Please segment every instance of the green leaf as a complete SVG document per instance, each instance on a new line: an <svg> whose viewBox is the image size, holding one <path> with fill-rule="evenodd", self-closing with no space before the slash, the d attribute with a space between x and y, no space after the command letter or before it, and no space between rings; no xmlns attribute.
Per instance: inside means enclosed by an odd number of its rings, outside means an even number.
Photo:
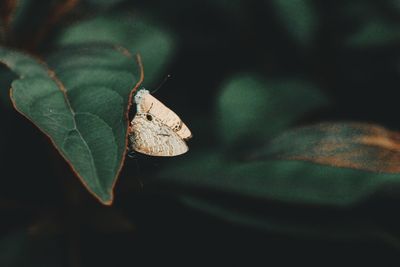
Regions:
<svg viewBox="0 0 400 267"><path fill-rule="evenodd" d="M328 101L326 97L310 84L303 81L290 80L284 81L269 81L253 75L245 75L236 76L227 81L218 100L217 115L220 134L224 141L228 143L246 137L264 138L273 136L280 132L310 111L322 106L327 105Z"/></svg>
<svg viewBox="0 0 400 267"><path fill-rule="evenodd" d="M244 199L255 199L266 202L271 201L294 204L305 205L348 206L355 205L380 190L382 185L399 182L398 175L374 173L359 170L339 168L310 163L305 161L285 160L262 160L246 162L227 161L221 155L205 152L189 160L177 162L174 166L163 171L158 182L167 183L180 187L194 189L190 192L213 192L232 195Z"/></svg>
<svg viewBox="0 0 400 267"><path fill-rule="evenodd" d="M353 35L347 40L348 45L353 46L375 46L391 44L397 44L400 40L400 24L388 23L381 20L375 20L364 23L360 30Z"/></svg>
<svg viewBox="0 0 400 267"><path fill-rule="evenodd" d="M161 188L163 192L177 197L185 204L193 208L230 222L275 233L290 235L335 239L347 239L356 240L360 239L379 240L390 244L399 247L400 243L393 233L386 232L381 225L374 223L369 216L363 217L353 211L377 194L386 197L400 181L399 175L368 172L359 170L330 167L303 161L285 160L255 160L247 162L242 162L226 160L223 155L204 150L201 154L193 155L191 159L185 159L179 160L162 171L153 185ZM334 211L330 216L329 210Z"/></svg>
<svg viewBox="0 0 400 267"><path fill-rule="evenodd" d="M396 188L400 186L400 170L398 166L400 147L398 140L399 134L374 125L357 123L323 123L317 125L299 128L285 132L271 141L267 139L264 146L242 152L241 160L229 160L224 154L213 151L203 151L188 158L176 161L163 170L154 182L165 192L172 194L191 207L231 222L276 233L331 238L358 239L364 238L384 241L398 248L400 244L396 234L387 232L381 226L374 223L358 214L353 216L347 212L362 207L374 197L389 198L398 197ZM325 211L330 209L340 211L344 215L328 217ZM304 214L299 218L298 213Z"/></svg>
<svg viewBox="0 0 400 267"><path fill-rule="evenodd" d="M16 109L31 121L48 136L56 148L67 161L89 191L104 204L111 204L113 199L113 188L123 163L126 149L127 119L126 115L130 93L138 81L138 76L133 75L137 70L135 60L126 53L122 53L120 48L105 46L73 46L55 53L48 59L49 67L24 54L8 50L4 48L0 48L0 60L18 75L19 79L13 81L11 90L12 100Z"/></svg>
<svg viewBox="0 0 400 267"><path fill-rule="evenodd" d="M325 212L320 212L320 210L301 207L297 207L292 210L282 207L270 207L264 203L260 203L255 200L236 201L237 199L224 196L224 201L219 201L215 198L183 195L179 197L182 203L190 207L228 222L264 231L287 236L304 237L308 239L313 238L335 240L343 240L347 241L354 240L370 240L383 242L396 248L400 247L400 240L392 233L386 231L380 226L364 217L350 216L344 210L341 216L337 216L337 211L330 216Z"/></svg>
<svg viewBox="0 0 400 267"><path fill-rule="evenodd" d="M101 43L119 44L129 49L132 54L136 53L140 53L145 64L145 79L147 84L154 87L160 80L160 76L166 75L162 71L171 58L175 50L175 44L174 37L168 32L156 26L152 23L134 14L126 13L119 13L95 17L75 23L61 31L56 41L56 45L65 45L103 42Z"/></svg>
<svg viewBox="0 0 400 267"><path fill-rule="evenodd" d="M317 29L317 13L311 1L312 0L273 0L272 2L275 8L278 18L293 38L295 40L301 44L306 45L310 44L313 40L315 36Z"/></svg>

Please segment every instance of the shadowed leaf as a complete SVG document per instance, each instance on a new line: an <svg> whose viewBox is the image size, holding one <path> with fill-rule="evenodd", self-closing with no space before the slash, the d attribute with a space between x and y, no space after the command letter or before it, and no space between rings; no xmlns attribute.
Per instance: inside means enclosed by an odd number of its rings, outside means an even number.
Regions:
<svg viewBox="0 0 400 267"><path fill-rule="evenodd" d="M86 187L104 204L111 204L113 197L113 188L124 160L126 148L127 120L126 114L130 92L138 81L138 76L132 74L138 70L134 59L109 46L99 47L79 47L75 46L52 54L48 61L49 67L24 54L0 48L0 60L20 77L12 82L11 97L16 109L31 121L49 137L57 149L71 166Z"/></svg>
<svg viewBox="0 0 400 267"><path fill-rule="evenodd" d="M348 39L348 44L352 46L372 46L392 44L398 44L400 39L400 24L395 24L393 23L391 24L383 21L378 20L372 21L365 23L361 29Z"/></svg>
<svg viewBox="0 0 400 267"><path fill-rule="evenodd" d="M154 182L164 192L178 197L186 205L231 222L276 233L299 236L318 237L333 239L346 239L350 240L365 239L380 240L398 247L400 242L394 235L386 232L367 215L364 219L354 215L355 210L375 195L388 196L395 186L400 189L400 180L398 175L367 172L359 170L326 166L303 161L287 160L272 160L262 159L246 162L231 161L224 159L223 155L205 151L199 155L193 155L191 160L183 159L165 169Z"/></svg>
<svg viewBox="0 0 400 267"><path fill-rule="evenodd" d="M8 109L12 109L12 105L9 96L9 91L11 84L12 81L16 78L15 74L2 64L0 64L0 106L4 107Z"/></svg>
<svg viewBox="0 0 400 267"><path fill-rule="evenodd" d="M288 236L336 240L372 240L375 242L382 242L397 248L400 246L400 241L393 235L387 232L381 227L367 218L359 218L350 215L352 213L345 210L338 211L330 210L328 214L321 209L315 209L300 207L293 208L274 206L267 203L259 203L257 199L243 200L238 201L237 199L224 196L224 201L215 201L218 199L211 196L202 197L200 196L186 196L184 195L179 198L183 203L191 207L226 221L265 231Z"/></svg>

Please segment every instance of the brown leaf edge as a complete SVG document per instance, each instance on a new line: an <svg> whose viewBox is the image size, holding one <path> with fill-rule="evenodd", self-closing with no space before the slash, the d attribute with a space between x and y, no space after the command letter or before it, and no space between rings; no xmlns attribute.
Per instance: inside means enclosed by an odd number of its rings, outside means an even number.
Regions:
<svg viewBox="0 0 400 267"><path fill-rule="evenodd" d="M51 13L47 19L42 25L35 35L28 49L34 51L38 46L59 22L72 11L74 10L77 5L78 5L80 0L65 0L61 3L58 3L53 9Z"/></svg>
<svg viewBox="0 0 400 267"><path fill-rule="evenodd" d="M129 95L128 106L125 113L126 120L128 123L125 136L125 150L122 157L120 166L118 169L109 193L111 197L109 201L105 201L100 198L93 192L90 189L86 184L84 180L77 172L72 165L64 155L59 150L50 136L44 132L39 128L50 141L56 149L57 151L67 163L68 165L84 186L88 191L91 194L101 203L108 206L112 205L114 198L114 189L120 173L124 165L125 160L127 152L128 143L129 127L129 111L132 105L132 100L134 94L143 82L144 78L144 74L143 65L140 53L136 53L136 60L139 67L139 79L131 91ZM66 90L64 86L60 80L56 77L55 72L50 69L45 62L35 56L29 55L37 60L41 64L45 67L48 72L49 77L55 82L67 100ZM9 93L12 104L16 111L17 111L34 125L36 126L29 118L19 111L13 98L12 92L12 88L10 88ZM120 52L125 56L132 57L128 50L120 46L114 46L115 49ZM5 62L1 62L6 66L11 69Z"/></svg>
<svg viewBox="0 0 400 267"><path fill-rule="evenodd" d="M139 79L131 91L128 98L128 107L127 107L125 112L125 116L127 123L127 127L125 137L125 149L122 157L120 166L113 181L113 183L111 187L111 193L110 191L111 198L109 202L104 202L100 199L94 194L97 199L103 204L108 206L112 205L114 197L114 189L116 184L118 180L119 175L124 165L127 152L128 152L128 138L130 131L130 127L129 126L130 122L129 117L129 112L133 103L132 104L133 98L133 96L144 81L144 69L141 56L138 52L135 57L139 68ZM126 56L131 54L130 53L127 49L124 48L124 47L118 46L117 49L118 50Z"/></svg>

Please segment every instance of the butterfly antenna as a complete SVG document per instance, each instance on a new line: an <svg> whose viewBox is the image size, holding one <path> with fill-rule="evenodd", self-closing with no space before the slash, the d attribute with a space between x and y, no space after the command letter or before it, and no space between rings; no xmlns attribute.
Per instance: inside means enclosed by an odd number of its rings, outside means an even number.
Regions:
<svg viewBox="0 0 400 267"><path fill-rule="evenodd" d="M155 90L150 93L153 94L159 90L170 77L171 79L171 75L169 73L160 84Z"/></svg>

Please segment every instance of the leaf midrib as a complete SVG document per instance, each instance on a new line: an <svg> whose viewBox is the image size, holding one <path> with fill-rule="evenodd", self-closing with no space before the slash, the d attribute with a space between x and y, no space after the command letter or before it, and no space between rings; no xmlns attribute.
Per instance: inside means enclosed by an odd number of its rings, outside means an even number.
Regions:
<svg viewBox="0 0 400 267"><path fill-rule="evenodd" d="M87 112L80 112L76 113L71 104L68 97L66 88L59 78L56 75L55 71L51 69L45 62L39 61L39 63L43 66L46 71L48 77L54 82L56 86L63 95L63 97L67 105L70 112L71 112L73 125L74 127L69 130L71 131L75 131L78 135L80 139L89 153L90 159L90 165L92 173L99 177L97 168L95 164L91 149L86 141L83 137L77 126L75 115L80 114L89 114L95 116L102 121L109 127L107 123L105 123L102 119L95 115ZM83 183L87 185L87 183L75 169L71 164L70 165L74 171ZM104 193L103 188L101 183L99 179L94 179L96 184L100 190ZM20 74L19 79L23 80L27 76ZM61 148L60 151L65 157L67 159L66 155L64 153L63 148ZM6 64L11 70L10 64ZM62 143L65 143L66 139L65 137Z"/></svg>

